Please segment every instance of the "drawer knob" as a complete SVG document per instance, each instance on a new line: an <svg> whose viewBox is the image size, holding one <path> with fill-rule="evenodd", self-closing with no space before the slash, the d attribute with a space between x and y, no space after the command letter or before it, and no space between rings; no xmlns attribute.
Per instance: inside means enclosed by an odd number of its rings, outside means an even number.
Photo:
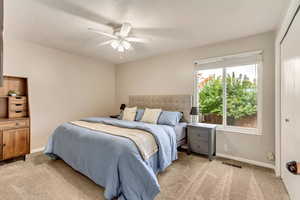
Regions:
<svg viewBox="0 0 300 200"><path fill-rule="evenodd" d="M21 124L18 122L16 122L16 126L19 126Z"/></svg>

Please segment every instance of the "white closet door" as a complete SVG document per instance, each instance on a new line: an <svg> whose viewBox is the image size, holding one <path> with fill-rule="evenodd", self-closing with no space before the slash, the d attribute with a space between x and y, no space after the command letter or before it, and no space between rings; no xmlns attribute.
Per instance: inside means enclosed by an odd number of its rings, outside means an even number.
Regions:
<svg viewBox="0 0 300 200"><path fill-rule="evenodd" d="M281 163L282 169L282 177L288 191L292 200L300 200L300 175L293 175L287 170L285 166L287 162L295 160L300 162L300 13L298 13L292 24L292 25L281 46L282 76L282 133L282 159Z"/></svg>

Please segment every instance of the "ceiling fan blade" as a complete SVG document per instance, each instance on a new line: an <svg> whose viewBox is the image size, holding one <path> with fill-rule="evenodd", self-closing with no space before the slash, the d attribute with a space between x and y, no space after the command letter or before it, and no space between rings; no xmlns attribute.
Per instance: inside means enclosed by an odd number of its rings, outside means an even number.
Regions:
<svg viewBox="0 0 300 200"><path fill-rule="evenodd" d="M130 42L143 43L148 43L149 41L149 39L143 38L132 37L129 37L125 38L125 39Z"/></svg>
<svg viewBox="0 0 300 200"><path fill-rule="evenodd" d="M98 44L97 46L102 46L106 45L111 44L112 41L115 41L113 40L109 40Z"/></svg>
<svg viewBox="0 0 300 200"><path fill-rule="evenodd" d="M127 37L129 34L132 28L131 24L129 23L123 23L120 31L120 36L123 37Z"/></svg>
<svg viewBox="0 0 300 200"><path fill-rule="evenodd" d="M107 33L100 30L95 29L91 28L88 28L88 30L96 33L102 35L115 39L118 39L118 37L112 34Z"/></svg>

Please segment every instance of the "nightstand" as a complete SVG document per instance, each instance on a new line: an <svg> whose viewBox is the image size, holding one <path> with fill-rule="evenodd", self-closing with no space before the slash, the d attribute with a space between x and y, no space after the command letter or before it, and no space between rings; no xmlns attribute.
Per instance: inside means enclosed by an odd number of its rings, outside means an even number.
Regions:
<svg viewBox="0 0 300 200"><path fill-rule="evenodd" d="M216 152L216 125L200 123L189 123L187 126L187 131L188 149L187 153L189 154L192 152L207 155L210 161L212 160L213 156L215 156Z"/></svg>
<svg viewBox="0 0 300 200"><path fill-rule="evenodd" d="M119 115L111 115L110 118L119 118L121 116Z"/></svg>

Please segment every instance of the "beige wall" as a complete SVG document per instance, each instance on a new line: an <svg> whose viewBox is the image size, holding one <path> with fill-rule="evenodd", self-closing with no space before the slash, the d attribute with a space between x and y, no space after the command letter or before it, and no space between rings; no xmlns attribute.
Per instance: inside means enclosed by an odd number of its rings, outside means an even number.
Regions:
<svg viewBox="0 0 300 200"><path fill-rule="evenodd" d="M4 74L17 76L28 77L29 81L29 97L32 120L32 142L31 149L43 147L46 143L48 137L59 124L66 121L78 119L87 116L102 116L110 114L113 109L115 97L115 66L109 63L69 54L61 51L44 47L31 43L9 39L6 39L4 47Z"/></svg>
<svg viewBox="0 0 300 200"><path fill-rule="evenodd" d="M272 164L266 157L267 153L275 151L274 116L274 42L275 34L271 32L255 36L197 48L190 49L119 65L116 67L112 64L106 62L70 54L57 50L40 46L32 43L10 39L5 40L4 63L4 73L7 75L24 76L29 78L29 85L32 121L32 149L39 148L45 144L49 136L57 125L63 122L89 116L104 116L117 111L120 104L128 102L128 95L143 94L193 94L193 61L198 59L232 54L256 50L264 50L263 83L263 119L262 136L249 135L234 133L218 133L217 140L217 152L220 153ZM228 146L228 151L223 147Z"/></svg>
<svg viewBox="0 0 300 200"><path fill-rule="evenodd" d="M190 49L159 56L119 65L117 67L116 78L116 83L117 105L128 102L128 95L163 94L193 94L193 70L194 68L193 61L198 59L212 57L234 54L248 51L259 50L264 50L263 81L263 109L262 136L249 135L234 133L219 133L217 136L217 153L220 153L266 163L275 163L266 159L268 152L275 152L275 127L274 108L275 104L274 83L275 82L274 49L275 33L271 32L249 37L202 47ZM228 147L228 151L225 151L226 144Z"/></svg>

